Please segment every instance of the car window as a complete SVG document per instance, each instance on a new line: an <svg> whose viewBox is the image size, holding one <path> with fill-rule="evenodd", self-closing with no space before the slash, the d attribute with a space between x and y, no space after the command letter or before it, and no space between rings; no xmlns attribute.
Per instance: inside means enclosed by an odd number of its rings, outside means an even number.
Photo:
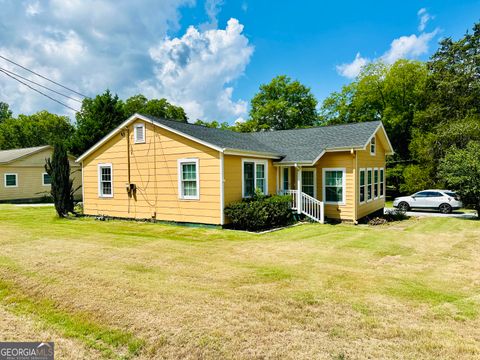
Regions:
<svg viewBox="0 0 480 360"><path fill-rule="evenodd" d="M445 194L451 197L455 197L454 198L458 195L456 193L448 191L444 191Z"/></svg>
<svg viewBox="0 0 480 360"><path fill-rule="evenodd" d="M442 197L443 195L439 192L430 192L428 196L431 197Z"/></svg>
<svg viewBox="0 0 480 360"><path fill-rule="evenodd" d="M419 192L413 195L416 197L427 197L428 192L424 191L423 192Z"/></svg>

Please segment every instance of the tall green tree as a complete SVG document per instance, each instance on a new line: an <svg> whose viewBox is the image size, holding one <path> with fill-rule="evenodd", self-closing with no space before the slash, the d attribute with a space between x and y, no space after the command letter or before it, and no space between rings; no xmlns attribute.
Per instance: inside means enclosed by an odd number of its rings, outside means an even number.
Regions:
<svg viewBox="0 0 480 360"><path fill-rule="evenodd" d="M291 129L312 126L316 124L318 117L316 108L317 101L309 88L297 81L293 81L289 76L282 75L274 78L270 83L261 85L259 92L255 95L251 101L250 119L242 126L246 129L256 131L263 129L271 129L278 130Z"/></svg>
<svg viewBox="0 0 480 360"><path fill-rule="evenodd" d="M19 115L18 118L8 118L0 123L0 149L8 149L37 146L49 144L52 145L59 141L67 141L74 131L74 127L70 122L69 118L65 116L61 116L44 111L39 112L31 115Z"/></svg>
<svg viewBox="0 0 480 360"><path fill-rule="evenodd" d="M422 176L429 178L436 184L441 185L444 180L437 170L441 161L453 145L458 149L465 149L468 143L480 140L480 23L473 25L473 33L467 33L457 41L447 38L442 40L438 49L428 62L429 76L427 81L425 103L423 109L415 115L413 126L414 130L412 140L409 147L412 157L416 159L422 169Z"/></svg>
<svg viewBox="0 0 480 360"><path fill-rule="evenodd" d="M417 112L421 110L425 101L425 91L428 74L427 66L423 62L400 59L392 65L387 65L381 62L371 63L365 67L354 82L343 87L341 92L335 92L325 99L321 107L320 116L321 124L337 124L378 120L382 121L390 138L396 154L395 159L401 161L410 160L409 143L412 137L412 125Z"/></svg>
<svg viewBox="0 0 480 360"><path fill-rule="evenodd" d="M66 148L63 142L58 142L54 147L52 158L46 159L45 170L51 177L51 194L53 198L56 211L59 217L63 218L70 213L74 213L73 181L70 177L70 166Z"/></svg>
<svg viewBox="0 0 480 360"><path fill-rule="evenodd" d="M444 178L448 185L459 194L464 204L473 206L476 209L478 218L480 219L480 142L470 141L465 148L461 149L454 147L449 150L444 158L441 162L439 168L440 175Z"/></svg>
<svg viewBox="0 0 480 360"><path fill-rule="evenodd" d="M0 102L0 123L12 117L12 112L10 109L8 104L4 102Z"/></svg>
<svg viewBox="0 0 480 360"><path fill-rule="evenodd" d="M70 143L70 150L74 155L79 155L92 146L126 119L123 102L119 99L117 95L113 95L108 89L104 93L92 98L85 98L82 104L81 111L77 113L76 118L77 123L75 132Z"/></svg>
<svg viewBox="0 0 480 360"><path fill-rule="evenodd" d="M125 101L124 109L126 117L129 117L135 113L139 113L165 119L183 122L187 122L187 117L183 108L179 106L171 105L165 98L148 100L144 95L139 94L131 97Z"/></svg>

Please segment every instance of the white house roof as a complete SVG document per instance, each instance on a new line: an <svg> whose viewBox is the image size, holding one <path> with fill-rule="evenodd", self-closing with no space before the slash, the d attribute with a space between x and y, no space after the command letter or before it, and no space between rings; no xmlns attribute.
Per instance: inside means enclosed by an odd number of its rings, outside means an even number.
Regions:
<svg viewBox="0 0 480 360"><path fill-rule="evenodd" d="M45 146L41 146L25 148L5 150L0 150L0 164L10 163L11 162L34 154L38 152L39 152L52 147L49 145L43 145Z"/></svg>

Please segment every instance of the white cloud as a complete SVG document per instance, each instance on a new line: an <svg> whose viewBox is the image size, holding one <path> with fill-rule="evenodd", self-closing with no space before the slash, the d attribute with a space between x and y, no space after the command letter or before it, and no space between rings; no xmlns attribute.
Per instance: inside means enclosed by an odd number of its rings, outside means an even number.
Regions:
<svg viewBox="0 0 480 360"><path fill-rule="evenodd" d="M425 8L421 8L417 13L417 15L420 19L419 26L418 24L418 29L421 33L422 32L424 31L426 27L428 22L433 19L434 19L434 16L431 16L427 11Z"/></svg>
<svg viewBox="0 0 480 360"><path fill-rule="evenodd" d="M336 66L337 72L341 75L348 78L354 78L359 74L361 70L369 61L367 58L363 58L360 54L361 53L357 53L355 59L350 63L346 63L339 65Z"/></svg>
<svg viewBox="0 0 480 360"><path fill-rule="evenodd" d="M124 98L133 94L132 86L140 79L151 78L154 64L148 53L149 48L169 31L178 31L179 9L184 6L192 6L195 0L144 0L141 5L127 0L110 1L106 0L62 0L30 1L1 1L2 7L0 14L0 54L87 95L93 96L109 88ZM0 99L10 104L15 114L35 112L44 109L73 116L61 106L32 91L0 73ZM30 74L0 59L0 66L29 78ZM80 104L62 99L66 103L78 108ZM36 77L35 80L50 86L52 85Z"/></svg>
<svg viewBox="0 0 480 360"><path fill-rule="evenodd" d="M388 51L380 58L390 65L399 59L404 58L415 58L419 56L427 53L429 48L429 43L437 33L439 31L435 30L435 31L427 33L423 33L418 36L414 34L407 36L402 36L398 38L393 40Z"/></svg>
<svg viewBox="0 0 480 360"><path fill-rule="evenodd" d="M40 4L38 1L34 1L26 4L25 11L28 17L29 16L34 16L40 13L41 11Z"/></svg>
<svg viewBox="0 0 480 360"><path fill-rule="evenodd" d="M191 25L182 37L165 39L150 49L150 55L156 65L155 78L150 80L138 83L138 88L150 96L163 97L184 107L191 121L198 119L226 121L245 116L247 112L247 103L241 99L236 101L232 99L233 89L231 84L243 74L254 50L247 39L243 34L243 25L237 20L232 18L228 22L225 29L214 29L201 31Z"/></svg>
<svg viewBox="0 0 480 360"><path fill-rule="evenodd" d="M223 0L206 0L205 3L205 10L210 22L200 25L200 30L216 29L218 26L218 19L217 17L220 12L220 8L223 4Z"/></svg>
<svg viewBox="0 0 480 360"><path fill-rule="evenodd" d="M412 34L408 36L401 36L395 39L391 42L390 47L383 55L373 60L375 61L382 61L388 64L392 64L398 60L403 58L412 59L428 53L430 41L438 34L439 30L438 28L431 32L422 32L420 35ZM361 56L359 52L351 63L346 63L335 66L338 74L347 78L355 78L360 73L361 68L370 62L370 60ZM434 18L428 14L425 8L423 8L418 11L417 15L421 17L419 27L420 31L424 30L428 21Z"/></svg>

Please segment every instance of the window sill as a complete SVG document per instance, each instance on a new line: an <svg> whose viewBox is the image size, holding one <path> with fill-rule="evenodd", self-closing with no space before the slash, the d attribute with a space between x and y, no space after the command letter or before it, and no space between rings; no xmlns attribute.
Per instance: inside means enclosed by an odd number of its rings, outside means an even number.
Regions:
<svg viewBox="0 0 480 360"><path fill-rule="evenodd" d="M104 199L108 199L113 198L113 195L99 195L98 197L102 199L102 198Z"/></svg>
<svg viewBox="0 0 480 360"><path fill-rule="evenodd" d="M344 202L326 202L325 200L324 204L327 205L331 205L344 206L347 204Z"/></svg>
<svg viewBox="0 0 480 360"><path fill-rule="evenodd" d="M201 199L198 197L179 197L179 200L186 201L197 201Z"/></svg>

